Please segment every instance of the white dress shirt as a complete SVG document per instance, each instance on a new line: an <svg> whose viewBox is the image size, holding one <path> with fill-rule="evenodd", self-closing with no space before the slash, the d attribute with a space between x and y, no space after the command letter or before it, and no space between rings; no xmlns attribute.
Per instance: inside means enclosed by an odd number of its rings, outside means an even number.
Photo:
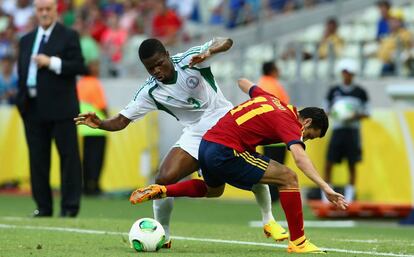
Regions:
<svg viewBox="0 0 414 257"><path fill-rule="evenodd" d="M33 47L32 52L32 57L30 61L28 74L27 83L29 89L29 93L30 97L36 97L37 93L36 87L37 81L36 82L37 74L37 68L38 70L37 64L33 58L34 56L38 55L39 47L40 47L40 43L44 35L44 43L47 43L55 26L56 23L54 23L45 30L43 27L39 27L35 38ZM57 74L61 74L62 62L61 58L54 56L50 56L50 63L48 67L49 69Z"/></svg>

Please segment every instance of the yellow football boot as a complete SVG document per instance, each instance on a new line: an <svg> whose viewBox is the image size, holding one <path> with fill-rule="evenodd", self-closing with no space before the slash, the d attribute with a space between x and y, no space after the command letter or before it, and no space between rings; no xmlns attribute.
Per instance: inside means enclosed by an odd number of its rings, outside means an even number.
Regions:
<svg viewBox="0 0 414 257"><path fill-rule="evenodd" d="M322 250L313 244L307 239L305 239L305 240L302 244L298 245L296 245L291 241L290 240L288 246L287 251L289 253L312 253L325 254L328 252L323 250Z"/></svg>
<svg viewBox="0 0 414 257"><path fill-rule="evenodd" d="M277 241L281 241L285 240L289 238L289 233L281 226L275 221L273 220L264 225L263 229L264 231L265 236L268 238L272 238Z"/></svg>

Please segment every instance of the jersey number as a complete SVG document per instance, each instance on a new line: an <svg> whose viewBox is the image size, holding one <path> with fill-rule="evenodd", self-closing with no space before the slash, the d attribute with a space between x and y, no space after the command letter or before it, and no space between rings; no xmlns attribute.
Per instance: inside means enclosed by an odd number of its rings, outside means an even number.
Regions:
<svg viewBox="0 0 414 257"><path fill-rule="evenodd" d="M267 104L262 104L258 107L247 112L236 119L236 124L240 125L244 123L254 117L274 110L274 106ZM257 97L245 103L230 111L231 114L233 115L238 112L242 110L244 108L256 103L266 102L267 100L266 98L262 97Z"/></svg>

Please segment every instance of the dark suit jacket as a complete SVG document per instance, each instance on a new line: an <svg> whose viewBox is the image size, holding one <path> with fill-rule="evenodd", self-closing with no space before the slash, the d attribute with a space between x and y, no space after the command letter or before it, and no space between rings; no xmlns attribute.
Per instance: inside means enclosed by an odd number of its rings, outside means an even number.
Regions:
<svg viewBox="0 0 414 257"><path fill-rule="evenodd" d="M47 68L38 69L37 76L37 95L34 99L30 99L28 95L27 80L30 61L32 53L32 49L37 32L37 29L29 33L22 37L19 43L18 72L19 90L17 98L17 105L21 114L24 119L57 120L72 118L76 116L79 112L79 105L76 90L76 75L84 74L87 72L82 55L80 46L79 37L77 33L57 22L44 48L43 53L49 56L54 56L59 57L62 61L62 65L61 74L57 74L53 71Z"/></svg>

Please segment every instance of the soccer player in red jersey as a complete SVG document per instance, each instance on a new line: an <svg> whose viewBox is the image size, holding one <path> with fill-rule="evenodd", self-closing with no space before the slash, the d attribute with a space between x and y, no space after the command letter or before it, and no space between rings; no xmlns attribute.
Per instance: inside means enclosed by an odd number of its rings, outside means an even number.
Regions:
<svg viewBox="0 0 414 257"><path fill-rule="evenodd" d="M324 136L328 128L328 118L322 109L314 107L305 108L299 111L291 105L286 105L277 98L261 89L246 79L241 79L238 84L242 90L250 95L251 99L237 106L231 110L223 117L204 136L199 149L199 160L204 179L204 181L195 179L165 186L153 185L134 191L130 198L131 203L136 204L144 201L166 197L218 197L223 193L226 183L245 190L250 190L253 185L259 183L277 185L280 193L280 201L286 216L290 234L290 240L287 252L308 253L323 252L306 238L304 230L302 207L298 181L296 173L287 167L260 154L255 151L257 145L263 145L284 142L292 154L296 164L301 171L321 188L329 200L339 208L346 209L347 204L342 195L334 191L320 176L305 151L304 141Z"/></svg>

